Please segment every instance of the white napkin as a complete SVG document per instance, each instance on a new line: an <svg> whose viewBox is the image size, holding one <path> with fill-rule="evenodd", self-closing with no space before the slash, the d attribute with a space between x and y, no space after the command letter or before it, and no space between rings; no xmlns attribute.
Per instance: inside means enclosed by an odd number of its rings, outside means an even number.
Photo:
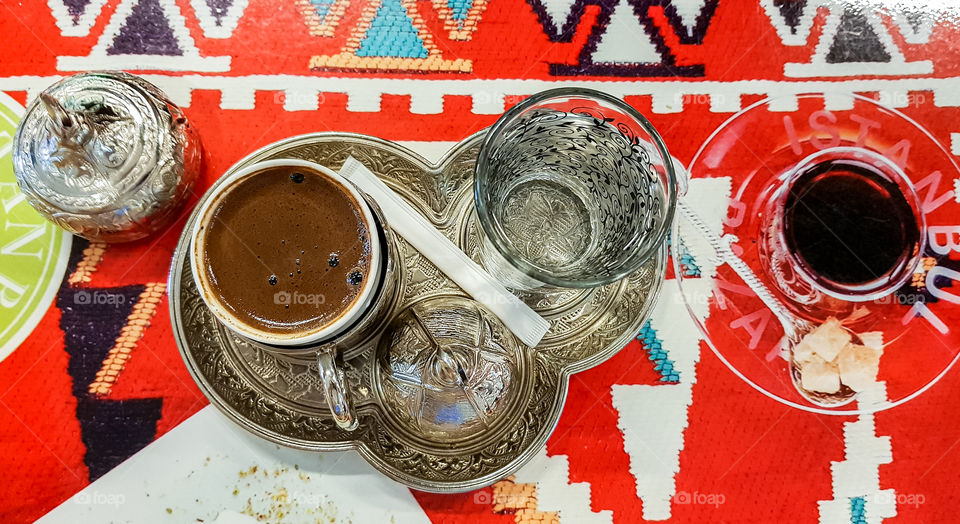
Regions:
<svg viewBox="0 0 960 524"><path fill-rule="evenodd" d="M213 524L255 524L259 521L248 515L229 510L225 510L219 514Z"/></svg>
<svg viewBox="0 0 960 524"><path fill-rule="evenodd" d="M349 157L340 170L340 175L353 183L373 198L382 209L391 229L403 237L424 256L432 262L462 289L493 312L524 343L534 348L550 328L550 323L511 293L498 281L492 277L374 174L355 158Z"/></svg>

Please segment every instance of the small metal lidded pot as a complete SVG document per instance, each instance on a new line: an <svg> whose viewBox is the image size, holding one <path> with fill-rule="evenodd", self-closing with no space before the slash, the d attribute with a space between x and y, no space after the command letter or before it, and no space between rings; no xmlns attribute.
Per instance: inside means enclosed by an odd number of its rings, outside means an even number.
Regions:
<svg viewBox="0 0 960 524"><path fill-rule="evenodd" d="M121 72L87 72L68 77L46 89L28 108L17 130L13 147L13 160L17 181L28 202L41 214L67 231L91 240L123 242L141 239L169 225L190 196L201 167L201 144L197 134L182 111L159 88L137 76Z"/></svg>

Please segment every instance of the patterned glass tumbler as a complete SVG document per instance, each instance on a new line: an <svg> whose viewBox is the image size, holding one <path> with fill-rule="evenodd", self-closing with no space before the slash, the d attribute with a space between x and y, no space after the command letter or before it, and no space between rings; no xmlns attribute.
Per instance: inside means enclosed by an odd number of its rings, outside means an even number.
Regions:
<svg viewBox="0 0 960 524"><path fill-rule="evenodd" d="M490 128L481 149L475 172L475 201L483 238L480 254L484 267L511 289L523 291L546 287L589 288L610 284L638 270L662 245L672 221L678 193L677 173L661 137L644 116L620 99L598 91L576 88L561 88L538 93L510 109Z"/></svg>

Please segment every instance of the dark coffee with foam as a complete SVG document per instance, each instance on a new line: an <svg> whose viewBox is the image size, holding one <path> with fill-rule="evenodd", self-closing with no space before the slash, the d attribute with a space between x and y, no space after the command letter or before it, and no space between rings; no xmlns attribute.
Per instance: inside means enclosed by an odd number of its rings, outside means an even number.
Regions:
<svg viewBox="0 0 960 524"><path fill-rule="evenodd" d="M273 167L250 175L231 186L210 209L202 240L200 264L212 298L237 320L255 330L275 335L295 337L316 332L335 322L355 306L371 273L371 233L360 209L361 203L340 185L323 174L304 167Z"/></svg>

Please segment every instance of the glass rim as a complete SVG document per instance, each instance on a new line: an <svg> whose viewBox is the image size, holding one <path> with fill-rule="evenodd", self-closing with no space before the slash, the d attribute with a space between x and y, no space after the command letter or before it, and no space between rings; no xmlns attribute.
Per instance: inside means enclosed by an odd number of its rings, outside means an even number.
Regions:
<svg viewBox="0 0 960 524"><path fill-rule="evenodd" d="M549 285L570 288L591 288L606 285L622 279L637 271L648 258L653 255L665 240L673 222L679 189L678 177L670 154L662 138L650 121L636 109L621 98L594 89L578 87L560 87L538 92L519 102L503 113L492 126L487 129L479 153L474 171L474 201L482 231L501 255L515 268L524 274ZM634 120L651 138L663 162L668 184L666 191L668 203L663 225L646 249L635 252L633 264L624 264L622 269L602 278L592 278L572 280L550 274L513 255L506 239L501 236L489 216L489 209L480 191L480 172L487 163L494 138L500 135L505 127L524 111L532 106L554 99L569 97L593 98L613 106Z"/></svg>

